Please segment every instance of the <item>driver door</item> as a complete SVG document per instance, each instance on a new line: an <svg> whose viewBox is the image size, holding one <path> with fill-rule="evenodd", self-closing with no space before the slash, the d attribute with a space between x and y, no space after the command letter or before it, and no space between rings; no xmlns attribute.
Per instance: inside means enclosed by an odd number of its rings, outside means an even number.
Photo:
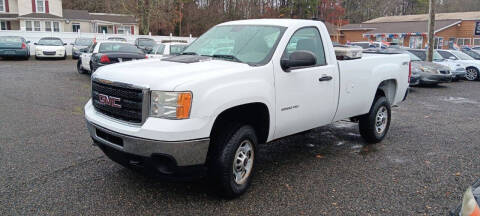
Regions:
<svg viewBox="0 0 480 216"><path fill-rule="evenodd" d="M323 40L317 27L306 27L298 30L293 34L282 55L282 59L289 59L290 54L296 51L307 51L313 53L316 58L316 65L306 67L292 68L286 72L280 67L275 67L276 109L276 121L275 138L283 137L311 129L331 123L335 115L338 101L339 81L337 65L333 63L329 65L325 55L324 44L327 44L328 40Z"/></svg>
<svg viewBox="0 0 480 216"><path fill-rule="evenodd" d="M90 64L91 58L96 45L98 44L96 43L95 43L89 47L88 52L82 54L82 64L83 68L87 69L87 70L91 71Z"/></svg>

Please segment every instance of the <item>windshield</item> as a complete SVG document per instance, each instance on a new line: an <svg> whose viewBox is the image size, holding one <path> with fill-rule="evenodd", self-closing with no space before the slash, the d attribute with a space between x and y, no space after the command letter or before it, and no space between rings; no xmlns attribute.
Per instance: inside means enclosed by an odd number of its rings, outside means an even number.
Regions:
<svg viewBox="0 0 480 216"><path fill-rule="evenodd" d="M187 47L187 45L182 45L178 44L180 45L171 45L170 48L170 54L173 55L177 55L182 53Z"/></svg>
<svg viewBox="0 0 480 216"><path fill-rule="evenodd" d="M139 39L138 44L140 46L145 46L152 47L157 43L153 40L149 39Z"/></svg>
<svg viewBox="0 0 480 216"><path fill-rule="evenodd" d="M0 43L5 44L14 44L21 43L23 42L22 38L18 37L12 37L6 36L8 37L0 37Z"/></svg>
<svg viewBox="0 0 480 216"><path fill-rule="evenodd" d="M110 53L114 52L133 53L140 53L138 54L144 53L132 44L122 43L102 43L99 48L99 53Z"/></svg>
<svg viewBox="0 0 480 216"><path fill-rule="evenodd" d="M151 51L150 50L148 54L154 54L163 55L165 47L166 46L162 44L158 44L154 46Z"/></svg>
<svg viewBox="0 0 480 216"><path fill-rule="evenodd" d="M89 45L93 44L94 39L93 41L93 39L85 38L78 38L77 40L76 38L75 45L82 46L91 46Z"/></svg>
<svg viewBox="0 0 480 216"><path fill-rule="evenodd" d="M474 60L473 58L466 54L462 52L458 51L451 51L452 53L460 59L463 60Z"/></svg>
<svg viewBox="0 0 480 216"><path fill-rule="evenodd" d="M473 58L477 60L480 60L480 54L474 51L468 50L464 50L463 52Z"/></svg>
<svg viewBox="0 0 480 216"><path fill-rule="evenodd" d="M38 43L37 43L38 45L49 46L63 46L63 42L59 39L53 38L43 38L45 39L40 39Z"/></svg>
<svg viewBox="0 0 480 216"><path fill-rule="evenodd" d="M246 63L255 65L262 64L266 64L271 58L278 42L286 28L277 26L244 25L234 25L230 26L216 26L204 34L192 43L183 53L187 53L208 56L219 56L228 57Z"/></svg>
<svg viewBox="0 0 480 216"><path fill-rule="evenodd" d="M408 52L412 53L420 59L422 60L420 61L426 61L426 51L422 50L408 50ZM436 61L443 61L444 59L443 57L436 52L434 52L433 56L433 60Z"/></svg>
<svg viewBox="0 0 480 216"><path fill-rule="evenodd" d="M412 62L413 61L423 61L421 59L412 53L408 51L406 52L410 57Z"/></svg>

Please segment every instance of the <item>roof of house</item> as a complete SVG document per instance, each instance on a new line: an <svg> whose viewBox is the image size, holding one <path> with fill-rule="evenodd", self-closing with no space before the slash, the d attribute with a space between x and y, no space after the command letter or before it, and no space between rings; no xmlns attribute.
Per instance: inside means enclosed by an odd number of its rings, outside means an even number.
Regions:
<svg viewBox="0 0 480 216"><path fill-rule="evenodd" d="M117 14L112 14L94 13L90 13L91 20L98 20L112 22L117 23L128 24L137 23L137 21L135 17L131 15Z"/></svg>
<svg viewBox="0 0 480 216"><path fill-rule="evenodd" d="M31 14L27 14L20 16L17 17L23 18L27 18L50 19L62 19L64 18L55 15L44 13L29 13Z"/></svg>
<svg viewBox="0 0 480 216"><path fill-rule="evenodd" d="M397 22L401 22L422 21L427 21L428 19L428 14L418 14L420 15L416 15L394 16L390 16L382 17L374 19L364 22L365 23L376 23ZM480 11L474 11L473 12L469 12L447 13L440 13L436 14L436 20L451 20L455 19L464 20L480 20Z"/></svg>
<svg viewBox="0 0 480 216"><path fill-rule="evenodd" d="M65 19L72 20L89 20L91 19L90 14L87 10L78 10L64 9L63 12L63 16Z"/></svg>
<svg viewBox="0 0 480 216"><path fill-rule="evenodd" d="M4 13L0 13L0 18L17 18L18 16L18 14Z"/></svg>
<svg viewBox="0 0 480 216"><path fill-rule="evenodd" d="M400 33L419 32L423 33L428 31L428 21L409 21L407 22L400 22L378 23L371 23L353 24L349 24L341 27L340 30L344 31L353 30L367 30L369 34L390 33ZM439 31L451 26L456 25L462 21L458 19L454 19L452 20L437 20L435 24L435 31Z"/></svg>

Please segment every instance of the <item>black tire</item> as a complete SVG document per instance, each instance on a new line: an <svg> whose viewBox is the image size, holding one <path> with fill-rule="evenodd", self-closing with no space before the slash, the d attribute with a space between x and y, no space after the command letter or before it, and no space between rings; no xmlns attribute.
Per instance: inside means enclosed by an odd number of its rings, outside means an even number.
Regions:
<svg viewBox="0 0 480 216"><path fill-rule="evenodd" d="M80 74L84 74L87 72L81 67L81 63L80 59L77 63L77 72Z"/></svg>
<svg viewBox="0 0 480 216"><path fill-rule="evenodd" d="M67 53L65 51L64 56L62 59L62 60L66 60L67 58Z"/></svg>
<svg viewBox="0 0 480 216"><path fill-rule="evenodd" d="M255 166L256 147L258 140L253 127L246 125L232 125L218 135L218 137L213 138L214 142L212 143L213 147L210 149L207 162L209 179L211 180L212 185L218 189L219 195L225 198L230 199L238 197L246 192L250 185ZM238 151L240 151L241 145L245 146L249 142L251 145L251 150L250 157L247 157L247 163L238 163L251 168L249 171L244 170L246 174L240 180L240 185L235 179L234 163L241 160L236 160ZM251 158L250 163L248 158Z"/></svg>
<svg viewBox="0 0 480 216"><path fill-rule="evenodd" d="M37 60L41 60L41 58L37 56L35 56L36 61Z"/></svg>
<svg viewBox="0 0 480 216"><path fill-rule="evenodd" d="M94 69L93 64L94 63L90 62L90 72L92 75L95 71L95 67Z"/></svg>
<svg viewBox="0 0 480 216"><path fill-rule="evenodd" d="M360 134L367 142L372 144L381 142L385 137L388 132L390 126L391 118L391 107L389 102L387 98L383 96L377 96L371 108L369 113L360 118L359 124ZM387 117L386 119L378 116L382 108L382 111L386 111ZM376 123L381 123L381 124L378 128ZM380 120L377 122L377 116ZM384 114L381 116L385 116Z"/></svg>

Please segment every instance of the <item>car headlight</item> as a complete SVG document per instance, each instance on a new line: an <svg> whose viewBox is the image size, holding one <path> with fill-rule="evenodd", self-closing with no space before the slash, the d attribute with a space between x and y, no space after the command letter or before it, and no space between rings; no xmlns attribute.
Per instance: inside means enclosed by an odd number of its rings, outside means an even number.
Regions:
<svg viewBox="0 0 480 216"><path fill-rule="evenodd" d="M190 117L190 113L192 101L192 92L174 92L156 91L152 91L151 95L150 116L153 117L169 119L187 119Z"/></svg>

